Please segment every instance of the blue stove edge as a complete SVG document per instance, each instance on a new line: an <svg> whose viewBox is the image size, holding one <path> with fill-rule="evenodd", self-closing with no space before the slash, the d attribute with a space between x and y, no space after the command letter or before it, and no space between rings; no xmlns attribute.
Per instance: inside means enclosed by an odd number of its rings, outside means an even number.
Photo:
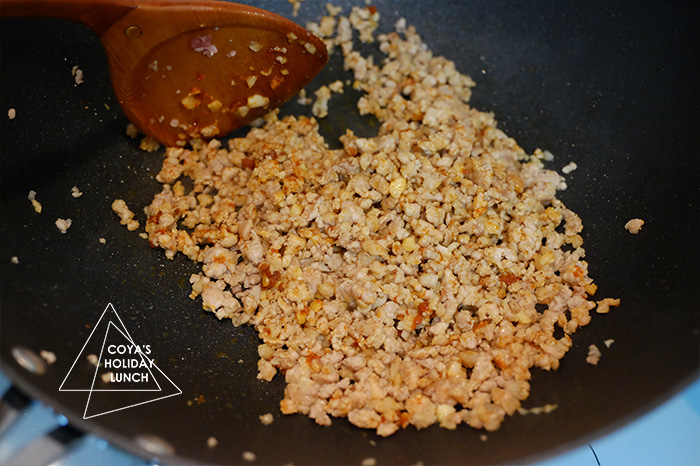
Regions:
<svg viewBox="0 0 700 466"><path fill-rule="evenodd" d="M625 465L646 466L700 466L700 379L696 379L681 391L643 416L590 443L542 461L531 463L532 466L621 466ZM58 466L82 466L86 464L137 466L153 466L154 463L129 454L92 435L87 435L82 438L60 458L50 464ZM21 414L16 425L6 430L0 438L0 464L9 459L39 432L61 424L62 416L53 412L50 408L35 402ZM0 371L0 397L13 385L10 380Z"/></svg>

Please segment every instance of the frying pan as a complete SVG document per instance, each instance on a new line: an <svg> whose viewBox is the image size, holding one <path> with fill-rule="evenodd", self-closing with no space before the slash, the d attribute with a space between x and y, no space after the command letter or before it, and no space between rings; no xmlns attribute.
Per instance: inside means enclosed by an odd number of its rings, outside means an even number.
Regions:
<svg viewBox="0 0 700 466"><path fill-rule="evenodd" d="M111 91L105 60L96 37L81 26L55 19L2 19L1 118L1 354L2 368L22 390L66 415L75 427L93 432L134 453L172 463L244 463L243 451L255 452L259 464L352 464L374 456L379 464L485 464L532 461L575 447L637 418L697 378L700 363L699 247L700 103L694 64L698 62L697 14L683 6L660 1L512 2L464 1L402 2L376 1L386 32L401 15L416 26L434 52L450 58L477 83L471 103L477 108L494 112L502 128L529 152L540 146L556 155L549 168L560 169L573 160L579 168L567 176L568 188L559 197L583 219L587 260L602 297L621 297L622 305L606 316L597 315L573 336L573 346L556 372L534 371L528 408L554 402L559 408L547 415L512 416L484 441L480 432L461 425L455 432L433 427L418 431L411 427L383 439L337 418L330 427L321 427L302 415L284 416L278 412L285 384L279 375L270 383L256 380L257 337L251 327L236 328L201 310L200 302L189 299L188 277L198 266L181 256L172 261L120 225L109 204L122 197L144 223L140 209L161 189L154 179L163 157L139 151L138 142L125 136L126 121ZM149 344L158 366L183 393L179 395L85 420L86 393L58 390L107 303L112 303L136 343ZM320 123L324 135L332 146L347 127L370 136L377 123L349 111L353 94L348 90L345 102L333 97L338 112ZM53 351L58 359L40 375L27 371L12 354L19 348ZM333 59L309 89L344 75L341 60ZM324 1L305 0L297 23L320 17ZM288 2L258 1L254 4L291 18ZM603 348L603 358L595 368L584 361L590 343ZM646 221L639 235L628 234L623 225L635 216ZM58 217L74 220L66 234L61 234L53 223ZM44 210L37 215L26 195L33 189ZM84 72L84 84L75 85L70 72L75 64ZM291 102L282 112L308 114L309 109ZM274 423L261 425L260 414L273 413ZM77 199L69 195L74 185L84 194ZM219 441L214 449L206 445L211 435ZM7 109L16 108L16 119L6 118ZM601 343L613 339L610 349Z"/></svg>

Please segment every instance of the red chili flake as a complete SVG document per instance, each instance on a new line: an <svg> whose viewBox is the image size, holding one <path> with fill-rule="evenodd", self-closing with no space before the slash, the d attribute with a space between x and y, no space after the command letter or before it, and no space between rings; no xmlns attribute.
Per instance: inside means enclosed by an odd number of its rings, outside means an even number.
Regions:
<svg viewBox="0 0 700 466"><path fill-rule="evenodd" d="M576 264L573 268L572 273L575 276L573 277L579 278L583 277L584 273L584 271L577 265Z"/></svg>
<svg viewBox="0 0 700 466"><path fill-rule="evenodd" d="M429 303L426 301L422 301L417 307L417 314L414 318L412 324L412 328L414 329L421 324L425 316L429 315L432 312L429 307Z"/></svg>
<svg viewBox="0 0 700 466"><path fill-rule="evenodd" d="M509 285L516 282L521 278L511 273L507 273L499 276L499 280L508 286Z"/></svg>
<svg viewBox="0 0 700 466"><path fill-rule="evenodd" d="M197 73L196 77L197 81L201 81L205 79L205 74L199 71L197 71Z"/></svg>
<svg viewBox="0 0 700 466"><path fill-rule="evenodd" d="M377 7L373 5L371 5L367 7L367 8L371 14L375 14L377 11Z"/></svg>
<svg viewBox="0 0 700 466"><path fill-rule="evenodd" d="M488 321L485 320L478 323L474 326L473 330L478 330L484 327L488 324Z"/></svg>
<svg viewBox="0 0 700 466"><path fill-rule="evenodd" d="M271 89L276 89L283 81L284 83L284 78L279 76L274 76L271 81L270 84Z"/></svg>
<svg viewBox="0 0 700 466"><path fill-rule="evenodd" d="M154 215L149 216L147 220L148 223L158 224L161 216L162 214L163 213L159 211Z"/></svg>
<svg viewBox="0 0 700 466"><path fill-rule="evenodd" d="M281 275L279 271L271 272L268 264L262 263L258 268L261 274L261 287L264 289L268 289L273 287L280 281Z"/></svg>
<svg viewBox="0 0 700 466"><path fill-rule="evenodd" d="M241 160L241 164L242 168L250 170L253 170L256 166L256 164L255 159L246 157Z"/></svg>

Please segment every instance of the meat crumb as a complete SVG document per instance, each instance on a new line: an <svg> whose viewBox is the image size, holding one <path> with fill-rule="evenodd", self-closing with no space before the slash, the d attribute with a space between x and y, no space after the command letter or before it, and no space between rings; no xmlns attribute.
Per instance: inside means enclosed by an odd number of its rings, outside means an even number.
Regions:
<svg viewBox="0 0 700 466"><path fill-rule="evenodd" d="M586 360L587 363L593 365L597 365L599 361L602 354L597 346L593 344L591 344L588 349L588 354Z"/></svg>
<svg viewBox="0 0 700 466"><path fill-rule="evenodd" d="M297 102L301 105L310 105L313 101L312 99L307 96L307 94L306 89L302 89L298 94Z"/></svg>
<svg viewBox="0 0 700 466"><path fill-rule="evenodd" d="M124 200L120 199L116 199L112 204L112 210L119 216L121 220L121 224L126 226L129 231L135 231L139 226L139 222L133 219L134 213L129 209Z"/></svg>
<svg viewBox="0 0 700 466"><path fill-rule="evenodd" d="M28 198L31 202L35 211L38 213L42 213L42 204L37 201L36 198L36 193L34 190L30 190L28 194Z"/></svg>
<svg viewBox="0 0 700 466"><path fill-rule="evenodd" d="M568 174L572 172L577 169L577 164L574 162L570 162L570 163L563 167L562 170L562 171L564 174Z"/></svg>
<svg viewBox="0 0 700 466"><path fill-rule="evenodd" d="M16 116L16 112L15 108L10 108L7 113L9 119L11 120L15 118Z"/></svg>
<svg viewBox="0 0 700 466"><path fill-rule="evenodd" d="M91 364L96 367L98 366L98 362L99 362L97 355L93 354L89 354L86 358L90 364Z"/></svg>
<svg viewBox="0 0 700 466"><path fill-rule="evenodd" d="M242 454L243 459L246 461L251 462L255 461L257 457L256 454L250 451L244 451Z"/></svg>
<svg viewBox="0 0 700 466"><path fill-rule="evenodd" d="M79 65L74 65L71 70L71 73L74 78L75 84L78 85L83 83L84 82L83 71L79 69Z"/></svg>
<svg viewBox="0 0 700 466"><path fill-rule="evenodd" d="M518 413L521 415L533 414L537 415L542 414L547 414L553 411L558 408L558 404L545 404L545 405L537 407L526 409L522 407L518 408Z"/></svg>
<svg viewBox="0 0 700 466"><path fill-rule="evenodd" d="M12 264L18 264L19 262L19 260L17 256L15 256L11 257L11 260L10 260Z"/></svg>
<svg viewBox="0 0 700 466"><path fill-rule="evenodd" d="M343 93L344 91L344 84L341 80L337 80L328 85L328 87L332 92L337 93Z"/></svg>
<svg viewBox="0 0 700 466"><path fill-rule="evenodd" d="M298 14L300 10L301 4L303 0L288 0L288 1L292 6L292 14L295 18Z"/></svg>
<svg viewBox="0 0 700 466"><path fill-rule="evenodd" d="M274 420L274 416L270 413L265 413L267 414L260 415L259 418L262 424L265 425L270 425Z"/></svg>
<svg viewBox="0 0 700 466"><path fill-rule="evenodd" d="M126 125L126 135L133 139L135 139L138 135L138 130L134 124L130 123Z"/></svg>
<svg viewBox="0 0 700 466"><path fill-rule="evenodd" d="M315 91L316 99L313 104L312 109L312 113L315 117L320 118L325 118L328 114L328 103L331 96L331 92L328 86L323 85Z"/></svg>
<svg viewBox="0 0 700 466"><path fill-rule="evenodd" d="M620 299L606 298L597 302L597 307L596 312L600 314L606 314L610 311L610 307L615 307L620 305Z"/></svg>
<svg viewBox="0 0 700 466"><path fill-rule="evenodd" d="M56 362L57 358L55 354L53 352L45 350L40 350L40 355L48 364L52 364Z"/></svg>
<svg viewBox="0 0 700 466"><path fill-rule="evenodd" d="M71 189L71 193L72 197L77 198L81 197L84 194L76 187L78 186L73 186Z"/></svg>
<svg viewBox="0 0 700 466"><path fill-rule="evenodd" d="M207 439L207 445L209 448L213 448L217 446L218 445L218 441L215 437L211 436Z"/></svg>
<svg viewBox="0 0 700 466"><path fill-rule="evenodd" d="M374 466L378 463L377 462L376 458L372 457L368 457L363 459L361 465L364 466Z"/></svg>
<svg viewBox="0 0 700 466"><path fill-rule="evenodd" d="M102 244L106 244L106 239L103 237L101 237L97 240Z"/></svg>
<svg viewBox="0 0 700 466"><path fill-rule="evenodd" d="M312 114L318 118L325 118L328 114L328 104L331 97L331 93L343 93L344 89L344 83L340 80L336 80L328 85L324 85L318 88L315 92L316 99L313 103L312 108Z"/></svg>
<svg viewBox="0 0 700 466"><path fill-rule="evenodd" d="M101 375L101 379L103 383L109 383L111 382L113 373L110 371L108 372L106 372Z"/></svg>
<svg viewBox="0 0 700 466"><path fill-rule="evenodd" d="M606 348L610 348L614 341L613 339L608 339L604 341Z"/></svg>
<svg viewBox="0 0 700 466"><path fill-rule="evenodd" d="M72 223L72 221L70 218L66 219L58 218L55 223L56 227L60 230L62 234L65 234L70 227Z"/></svg>
<svg viewBox="0 0 700 466"><path fill-rule="evenodd" d="M637 234L641 231L642 227L645 223L643 219L635 218L630 220L625 224L625 229L632 234Z"/></svg>
<svg viewBox="0 0 700 466"><path fill-rule="evenodd" d="M396 21L394 26L397 33L401 34L405 34L405 33L407 29L407 22L405 18L401 17Z"/></svg>
<svg viewBox="0 0 700 466"><path fill-rule="evenodd" d="M160 147L160 144L152 138L148 136L147 136L142 139L142 140L138 148L146 152L153 152L157 151Z"/></svg>

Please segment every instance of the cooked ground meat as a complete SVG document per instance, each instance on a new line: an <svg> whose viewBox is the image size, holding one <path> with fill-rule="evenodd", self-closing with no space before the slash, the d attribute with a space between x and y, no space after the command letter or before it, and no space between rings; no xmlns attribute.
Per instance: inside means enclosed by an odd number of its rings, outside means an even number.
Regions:
<svg viewBox="0 0 700 466"><path fill-rule="evenodd" d="M638 234L641 230L645 222L641 219L636 218L629 220L625 225L625 229L626 229L632 234Z"/></svg>
<svg viewBox="0 0 700 466"><path fill-rule="evenodd" d="M146 209L148 240L171 258L179 252L202 264L202 272L191 276L192 298L200 298L204 308L237 325L252 324L260 335L258 377L268 381L280 372L287 382L281 412L305 414L324 426L334 417L347 417L351 423L386 436L407 425L423 428L436 423L451 430L461 423L491 431L520 408L530 391L531 368L555 369L572 344L571 334L588 323L595 304L589 298L596 290L583 257L580 218L555 197L564 180L542 164L552 155L539 149L530 155L498 128L493 115L473 109L468 103L474 83L448 60L432 54L412 27L400 24L402 32L375 37L388 59L379 66L353 49L348 24L363 32L361 39L369 42L378 18L376 11L353 10L349 19L337 18L337 36L325 39L342 50L346 67L354 73L354 87L364 92L357 105L361 114L374 114L382 124L375 137L362 138L347 130L339 150L328 149L314 118L268 115L265 124L223 146L218 140L192 145L197 149L169 148L158 178L165 186ZM132 219L121 203L115 209L126 224ZM187 191L179 178L190 177L194 186ZM601 310L612 303L603 300Z"/></svg>
<svg viewBox="0 0 700 466"><path fill-rule="evenodd" d="M602 354L597 346L593 344L591 344L588 349L588 354L586 360L587 363L593 365L597 365L602 355Z"/></svg>

